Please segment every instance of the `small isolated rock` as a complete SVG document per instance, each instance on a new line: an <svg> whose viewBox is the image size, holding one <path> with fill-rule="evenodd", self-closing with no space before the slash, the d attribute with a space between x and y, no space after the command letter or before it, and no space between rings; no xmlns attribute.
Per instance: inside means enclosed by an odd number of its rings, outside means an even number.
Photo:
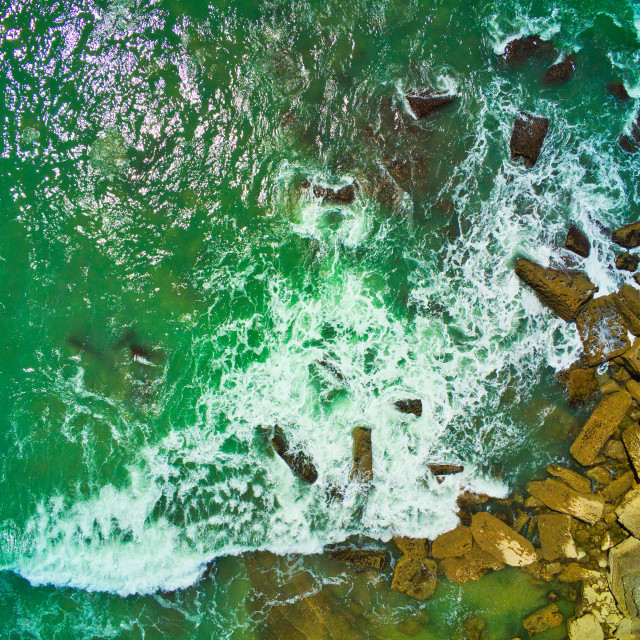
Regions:
<svg viewBox="0 0 640 640"><path fill-rule="evenodd" d="M636 489L628 492L622 501L615 510L619 522L637 538L640 538L640 489Z"/></svg>
<svg viewBox="0 0 640 640"><path fill-rule="evenodd" d="M406 97L412 112L417 119L425 118L436 110L446 105L451 103L456 99L456 95L446 94L439 94L430 90L426 90L416 94L408 94Z"/></svg>
<svg viewBox="0 0 640 640"><path fill-rule="evenodd" d="M625 391L620 391L604 397L595 409L571 447L570 452L579 463L585 466L591 465L606 442L613 434L631 405L631 396Z"/></svg>
<svg viewBox="0 0 640 640"><path fill-rule="evenodd" d="M566 558L573 559L577 558L577 549L572 535L573 525L573 520L571 516L563 514L552 513L538 515L537 521L542 553L543 558L549 562Z"/></svg>
<svg viewBox="0 0 640 640"><path fill-rule="evenodd" d="M371 429L363 427L357 427L352 431L353 445L353 464L349 480L364 483L369 483L373 480L372 457Z"/></svg>
<svg viewBox="0 0 640 640"><path fill-rule="evenodd" d="M570 619L567 624L569 640L604 640L604 633L601 626L593 614L588 613L578 618Z"/></svg>
<svg viewBox="0 0 640 640"><path fill-rule="evenodd" d="M409 414L413 414L419 417L422 415L422 401L419 399L409 399L407 400L400 400L395 402L394 405L398 411Z"/></svg>
<svg viewBox="0 0 640 640"><path fill-rule="evenodd" d="M459 557L470 551L472 547L472 536L470 528L465 526L459 526L454 529L444 533L439 536L433 541L431 551L432 557L439 559L453 557Z"/></svg>
<svg viewBox="0 0 640 640"><path fill-rule="evenodd" d="M427 557L427 539L423 538L413 538L397 536L394 536L393 540L402 553L408 556L416 558L423 558Z"/></svg>
<svg viewBox="0 0 640 640"><path fill-rule="evenodd" d="M579 492L584 493L589 493L591 490L591 483L589 479L574 471L557 464L553 464L547 467L547 472L551 475L563 480L569 486Z"/></svg>
<svg viewBox="0 0 640 640"><path fill-rule="evenodd" d="M446 558L442 560L441 565L447 577L452 581L462 583L479 579L491 570L499 570L505 567L504 563L500 562L492 555L484 551L479 546L474 545L471 551L458 558Z"/></svg>
<svg viewBox="0 0 640 640"><path fill-rule="evenodd" d="M527 490L533 497L537 498L552 510L570 515L580 520L593 524L599 521L602 517L604 509L604 498L595 494L578 492L559 480L552 478L542 482L530 482L527 486Z"/></svg>
<svg viewBox="0 0 640 640"><path fill-rule="evenodd" d="M526 166L530 168L534 166L540 154L544 140L548 131L549 123L549 118L531 116L523 113L521 118L516 119L510 143L511 156L514 161L522 157Z"/></svg>
<svg viewBox="0 0 640 640"><path fill-rule="evenodd" d="M607 91L612 95L618 100L622 101L626 101L630 99L630 97L623 83L619 81L607 84Z"/></svg>
<svg viewBox="0 0 640 640"><path fill-rule="evenodd" d="M425 558L415 558L408 556L403 556L396 565L394 572L392 583L392 588L411 597L421 600L425 600L431 597L434 593L437 581L437 565L435 561Z"/></svg>
<svg viewBox="0 0 640 640"><path fill-rule="evenodd" d="M569 374L568 391L568 401L571 406L587 403L598 390L598 385L594 368L589 368L585 369L577 368L571 370Z"/></svg>
<svg viewBox="0 0 640 640"><path fill-rule="evenodd" d="M568 231L564 247L580 256L585 258L589 256L590 250L590 244L588 239L584 233L580 229L575 226L571 226Z"/></svg>
<svg viewBox="0 0 640 640"><path fill-rule="evenodd" d="M480 548L492 555L500 561L512 566L525 566L537 561L538 557L533 546L529 541L499 519L486 512L482 512L474 515L472 519L471 530L473 538Z"/></svg>
<svg viewBox="0 0 640 640"><path fill-rule="evenodd" d="M351 204L355 198L355 186L351 184L339 189L335 189L318 185L313 185L313 196L320 199L325 203L342 204Z"/></svg>
<svg viewBox="0 0 640 640"><path fill-rule="evenodd" d="M272 443L275 451L285 462L299 479L310 484L314 484L318 477L318 472L311 458L303 452L291 449L283 430L277 425L274 430L274 435L272 439Z"/></svg>
<svg viewBox="0 0 640 640"><path fill-rule="evenodd" d="M551 268L546 268L525 258L521 258L516 262L515 269L517 276L535 292L540 301L567 322L574 320L585 303L592 298L597 289L586 275L579 272L559 270Z"/></svg>
<svg viewBox="0 0 640 640"><path fill-rule="evenodd" d="M631 272L635 272L638 268L639 263L640 265L640 257L636 255L626 252L617 256L615 265L618 270L625 270Z"/></svg>
<svg viewBox="0 0 640 640"><path fill-rule="evenodd" d="M464 469L463 465L443 464L429 464L428 467L433 476L440 476L453 475L461 473Z"/></svg>
<svg viewBox="0 0 640 640"><path fill-rule="evenodd" d="M537 611L523 620L523 625L530 637L541 633L549 629L561 625L564 619L556 604L550 604Z"/></svg>
<svg viewBox="0 0 640 640"><path fill-rule="evenodd" d="M383 570L386 563L386 553L383 551L347 548L335 550L329 553L329 558L362 568L369 569Z"/></svg>
<svg viewBox="0 0 640 640"><path fill-rule="evenodd" d="M617 229L613 231L612 236L613 242L625 248L635 248L640 246L640 222L636 222Z"/></svg>
<svg viewBox="0 0 640 640"><path fill-rule="evenodd" d="M508 63L519 63L535 57L550 57L556 54L552 41L542 39L537 33L523 37L514 39L507 43L502 57Z"/></svg>
<svg viewBox="0 0 640 640"><path fill-rule="evenodd" d="M589 365L597 365L614 358L628 350L630 345L626 320L620 312L618 306L617 294L612 294L587 301L576 318L576 326L580 335L587 360Z"/></svg>
<svg viewBox="0 0 640 640"><path fill-rule="evenodd" d="M629 458L637 476L640 477L640 427L636 422L625 429L622 435L622 439Z"/></svg>
<svg viewBox="0 0 640 640"><path fill-rule="evenodd" d="M566 83L572 78L575 68L575 64L571 58L565 58L564 60L551 66L545 73L544 82L549 85L553 84L557 85Z"/></svg>

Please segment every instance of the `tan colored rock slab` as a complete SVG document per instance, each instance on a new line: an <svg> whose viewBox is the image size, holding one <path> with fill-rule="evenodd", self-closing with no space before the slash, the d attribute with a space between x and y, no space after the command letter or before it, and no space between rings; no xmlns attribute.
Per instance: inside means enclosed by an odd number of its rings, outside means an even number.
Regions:
<svg viewBox="0 0 640 640"><path fill-rule="evenodd" d="M613 502L633 487L634 481L634 475L632 471L625 473L611 482L601 493L607 502Z"/></svg>
<svg viewBox="0 0 640 640"><path fill-rule="evenodd" d="M394 536L393 540L402 553L408 556L416 558L423 558L427 557L427 546L428 542L427 539L421 538L413 538L397 536Z"/></svg>
<svg viewBox="0 0 640 640"><path fill-rule="evenodd" d="M618 607L623 615L630 617L637 617L639 612L633 596L640 583L640 541L633 536L624 540L609 551L609 570L608 577L610 589L616 600Z"/></svg>
<svg viewBox="0 0 640 640"><path fill-rule="evenodd" d="M580 520L593 524L602 518L604 507L604 497L595 494L578 492L559 480L552 478L542 482L532 482L527 485L527 491L533 496L541 501L549 508L560 513L570 515Z"/></svg>
<svg viewBox="0 0 640 640"><path fill-rule="evenodd" d="M444 533L439 536L433 541L431 553L432 557L440 559L451 557L459 557L470 551L472 547L472 539L471 528L464 526L460 526L452 530Z"/></svg>
<svg viewBox="0 0 640 640"><path fill-rule="evenodd" d="M631 405L631 395L625 391L619 391L603 398L593 412L571 447L571 453L580 464L587 466L592 464L607 441L615 431Z"/></svg>
<svg viewBox="0 0 640 640"><path fill-rule="evenodd" d="M364 427L357 427L352 431L353 445L353 461L350 479L352 481L364 483L369 483L373 480L372 455L371 429Z"/></svg>
<svg viewBox="0 0 640 640"><path fill-rule="evenodd" d="M435 561L425 558L415 558L407 556L403 556L396 565L394 572L392 583L392 588L414 598L421 600L425 600L431 597L434 593L437 581L437 565Z"/></svg>
<svg viewBox="0 0 640 640"><path fill-rule="evenodd" d="M581 493L587 493L591 491L591 483L589 479L579 473L557 464L553 464L547 467L547 472L563 481L572 488Z"/></svg>
<svg viewBox="0 0 640 640"><path fill-rule="evenodd" d="M627 350L619 356L619 361L631 375L633 377L640 378L640 339L636 339L630 349Z"/></svg>
<svg viewBox="0 0 640 640"><path fill-rule="evenodd" d="M578 563L570 563L557 575L557 579L563 582L569 582L567 583L586 581L594 581L599 579L603 575L597 570L589 569Z"/></svg>
<svg viewBox="0 0 640 640"><path fill-rule="evenodd" d="M636 538L640 538L640 489L636 489L628 492L625 496L620 504L615 510L616 515L620 524L633 534Z"/></svg>
<svg viewBox="0 0 640 640"><path fill-rule="evenodd" d="M573 559L577 558L577 549L572 534L574 522L571 516L564 514L552 513L538 515L537 520L538 530L540 539L542 556L546 561L550 562L560 559Z"/></svg>
<svg viewBox="0 0 640 640"><path fill-rule="evenodd" d="M577 618L570 619L567 624L569 640L604 640L604 632L600 624L597 620L594 615L589 613Z"/></svg>
<svg viewBox="0 0 640 640"><path fill-rule="evenodd" d="M473 538L480 548L494 556L498 560L512 566L525 566L531 564L537 560L537 555L533 546L529 541L499 519L486 512L476 513L472 518L471 531Z"/></svg>
<svg viewBox="0 0 640 640"><path fill-rule="evenodd" d="M640 426L636 423L634 423L622 432L622 440L628 455L630 461L636 473L636 475L640 477Z"/></svg>
<svg viewBox="0 0 640 640"><path fill-rule="evenodd" d="M580 368L576 368L569 371L568 394L568 400L570 405L582 404L588 402L591 398L598 390L598 385L595 373L595 369L591 368L584 369Z"/></svg>
<svg viewBox="0 0 640 640"><path fill-rule="evenodd" d="M635 401L640 404L640 383L636 380L632 379L626 382L626 388L627 390Z"/></svg>
<svg viewBox="0 0 640 640"><path fill-rule="evenodd" d="M562 624L564 618L556 604L549 604L527 617L523 621L523 625L530 637L542 633L547 630L558 626Z"/></svg>
<svg viewBox="0 0 640 640"><path fill-rule="evenodd" d="M446 558L442 560L441 565L447 577L452 581L462 583L479 579L491 570L501 570L505 565L490 554L484 551L475 544L471 551L464 555L458 558Z"/></svg>

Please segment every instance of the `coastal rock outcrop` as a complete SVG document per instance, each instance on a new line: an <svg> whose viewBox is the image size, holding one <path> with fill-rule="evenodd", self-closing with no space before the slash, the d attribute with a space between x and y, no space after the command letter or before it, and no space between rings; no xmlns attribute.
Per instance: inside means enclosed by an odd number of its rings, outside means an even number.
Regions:
<svg viewBox="0 0 640 640"><path fill-rule="evenodd" d="M572 58L566 58L561 61L551 66L546 72L544 78L544 83L548 85L556 85L563 84L569 81L573 76L575 68L575 64Z"/></svg>
<svg viewBox="0 0 640 640"><path fill-rule="evenodd" d="M520 38L516 38L508 42L502 56L507 63L519 63L535 57L550 57L556 54L552 41L543 39L539 34L532 34Z"/></svg>
<svg viewBox="0 0 640 640"><path fill-rule="evenodd" d="M534 563L538 558L533 545L526 539L496 517L486 512L476 513L472 518L471 531L474 540L482 550L490 554L503 563L513 566L524 566Z"/></svg>
<svg viewBox="0 0 640 640"><path fill-rule="evenodd" d="M574 271L568 271L544 267L526 258L521 258L516 262L515 269L516 274L522 281L533 289L540 301L567 322L573 321L576 317L584 304L592 298L597 289L593 283L582 273Z"/></svg>
<svg viewBox="0 0 640 640"><path fill-rule="evenodd" d="M523 113L521 118L516 119L510 142L511 157L514 161L522 157L526 166L530 168L534 166L541 152L542 146L548 130L549 124L549 119L544 117L538 117Z"/></svg>
<svg viewBox="0 0 640 640"><path fill-rule="evenodd" d="M523 625L530 637L542 633L547 630L561 625L564 620L563 616L556 604L552 603L535 612L527 617L523 621Z"/></svg>
<svg viewBox="0 0 640 640"><path fill-rule="evenodd" d="M435 561L427 558L420 558L405 555L398 562L395 568L391 587L394 589L419 600L425 600L433 595L437 582L437 565Z"/></svg>
<svg viewBox="0 0 640 640"><path fill-rule="evenodd" d="M640 222L635 222L619 228L613 231L612 236L612 241L620 246L627 248L635 248L640 246Z"/></svg>
<svg viewBox="0 0 640 640"><path fill-rule="evenodd" d="M594 524L602 518L604 507L604 498L595 494L578 492L559 480L552 478L545 481L538 481L530 482L527 486L528 493L539 500L550 509L572 516L587 523Z"/></svg>
<svg viewBox="0 0 640 640"><path fill-rule="evenodd" d="M571 516L565 514L553 513L544 513L537 516L538 533L539 533L542 555L544 559L550 562L561 559L573 559L577 558L577 548L572 534L573 528L573 520Z"/></svg>
<svg viewBox="0 0 640 640"><path fill-rule="evenodd" d="M574 368L569 372L568 389L568 401L571 406L578 404L583 404L588 402L598 390L598 385L595 373L595 369L591 368Z"/></svg>
<svg viewBox="0 0 640 640"><path fill-rule="evenodd" d="M394 405L397 410L403 413L416 415L419 418L422 414L422 401L419 399L408 399L406 400L400 400L395 402Z"/></svg>
<svg viewBox="0 0 640 640"><path fill-rule="evenodd" d="M608 579L611 590L616 600L619 610L626 616L633 618L638 617L640 612L634 596L640 588L640 540L634 537L629 537L611 549L609 553L609 568Z"/></svg>
<svg viewBox="0 0 640 640"><path fill-rule="evenodd" d="M431 553L433 558L441 559L462 556L471 550L473 541L470 527L460 526L442 534L435 539L432 544Z"/></svg>
<svg viewBox="0 0 640 640"><path fill-rule="evenodd" d="M506 565L500 561L493 555L483 550L475 543L471 550L462 556L458 557L445 558L441 563L446 576L452 581L462 583L478 580L490 570L500 570Z"/></svg>
<svg viewBox="0 0 640 640"><path fill-rule="evenodd" d="M615 265L618 270L622 270L631 272L635 272L637 270L640 263L640 257L636 255L626 252L617 256L616 260Z"/></svg>
<svg viewBox="0 0 640 640"><path fill-rule="evenodd" d="M640 379L640 338L636 339L631 347L620 355L617 361L624 367L633 378Z"/></svg>
<svg viewBox="0 0 640 640"><path fill-rule="evenodd" d="M443 94L427 89L417 94L408 94L406 97L411 110L417 119L423 119L435 111L453 102L457 96L450 94Z"/></svg>
<svg viewBox="0 0 640 640"><path fill-rule="evenodd" d="M370 483L373 479L372 454L371 429L364 427L357 427L352 431L353 447L353 462L350 477L351 481L363 483Z"/></svg>
<svg viewBox="0 0 640 640"><path fill-rule="evenodd" d="M640 488L627 492L620 504L616 507L615 512L619 522L636 538L640 538Z"/></svg>
<svg viewBox="0 0 640 640"><path fill-rule="evenodd" d="M588 257L590 253L590 244L588 239L584 233L580 229L575 226L571 226L568 231L565 243L565 248L584 258Z"/></svg>
<svg viewBox="0 0 640 640"><path fill-rule="evenodd" d="M298 478L303 481L310 484L315 483L318 477L318 472L311 458L302 451L291 449L283 430L279 426L275 426L272 442L275 451L284 461Z"/></svg>
<svg viewBox="0 0 640 640"><path fill-rule="evenodd" d="M570 452L579 463L585 466L592 464L606 442L611 437L630 407L632 401L629 392L622 390L604 397L595 409L571 447Z"/></svg>
<svg viewBox="0 0 640 640"><path fill-rule="evenodd" d="M630 461L636 474L636 476L640 478L640 426L636 423L632 423L622 434L622 440Z"/></svg>
<svg viewBox="0 0 640 640"><path fill-rule="evenodd" d="M586 614L580 617L569 619L567 627L570 640L604 640L604 632L601 626L593 614Z"/></svg>
<svg viewBox="0 0 640 640"><path fill-rule="evenodd" d="M386 553L383 551L349 548L344 549L338 549L330 552L328 556L332 559L365 569L370 569L383 570L386 563Z"/></svg>
<svg viewBox="0 0 640 640"><path fill-rule="evenodd" d="M597 365L621 355L629 348L630 344L628 337L627 323L617 307L617 294L612 294L587 301L576 318L576 325L582 341L587 361L589 365Z"/></svg>

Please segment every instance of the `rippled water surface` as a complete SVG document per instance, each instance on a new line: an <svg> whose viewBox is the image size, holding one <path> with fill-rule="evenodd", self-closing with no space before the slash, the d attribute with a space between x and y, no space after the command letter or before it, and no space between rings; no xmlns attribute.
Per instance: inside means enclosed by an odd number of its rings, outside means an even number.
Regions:
<svg viewBox="0 0 640 640"><path fill-rule="evenodd" d="M418 615L422 638L448 638L465 611L484 609L476 591L442 584L439 600L422 608L387 589L385 576L372 583L321 558L293 556L275 569L261 556L238 556L245 551L317 554L328 544L359 535L382 544L396 534L431 537L456 525L455 498L462 488L503 495L566 450L565 435L579 417L568 410L554 375L580 353L574 329L542 309L511 272L519 254L552 264L575 264L561 248L568 223L579 224L595 248L581 266L605 293L627 277L610 269L614 257L605 229L638 218L639 159L619 149L617 138L633 119L640 93L640 11L630 2L417 1L285 2L71 1L0 2L0 569L0 631L10 638L255 638L276 601L254 602L262 571L275 571L294 592L277 596L288 601L326 585L334 590L336 610L358 601L364 638L392 638L402 616ZM524 110L552 121L542 154L532 171L509 159L509 140L514 120ZM367 497L351 482L351 430L358 425L373 428L374 483ZM499 58L509 38L533 33L553 39L559 57L509 67ZM302 485L271 449L270 438L277 424L293 446L311 455L320 475L315 485ZM427 87L457 94L457 101L419 122L412 116L404 95ZM576 76L564 86L545 86L541 80L548 65L565 55L574 55ZM355 200L349 204L325 202L306 185L335 189L355 184ZM427 463L463 463L465 472L438 485L428 474ZM491 634L518 633L497 604ZM420 397L422 417L400 414L394 401ZM622 80L633 98L619 103L605 86ZM508 573L491 584L525 590L519 578ZM522 595L523 611L541 595Z"/></svg>

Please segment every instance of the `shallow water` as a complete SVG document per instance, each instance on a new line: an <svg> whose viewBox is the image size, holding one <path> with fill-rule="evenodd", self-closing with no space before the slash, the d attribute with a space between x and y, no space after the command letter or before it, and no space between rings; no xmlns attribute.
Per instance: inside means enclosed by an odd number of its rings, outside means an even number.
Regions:
<svg viewBox="0 0 640 640"><path fill-rule="evenodd" d="M3 634L20 638L253 637L259 625L241 551L311 554L355 534L383 542L395 534L432 537L456 524L455 499L462 487L502 496L566 451L566 434L580 417L567 408L554 375L580 353L574 329L553 317L518 283L511 266L519 254L552 264L573 263L561 246L569 222L582 226L594 249L582 266L605 294L630 276L609 269L615 258L604 228L637 219L639 158L623 152L615 142L636 111L636 99L620 104L606 90L606 83L621 78L632 95L640 96L640 11L625 2L349 2L134 2L55 2L1 3L0 76L3 105L0 195L0 425L0 573ZM540 81L552 58L509 68L498 57L510 37L535 32L552 38L559 53L576 55L576 76L565 86L548 88ZM514 119L522 109L551 118L542 155L532 171L509 159L508 145ZM444 586L420 638L443 638L470 611L487 608L474 602L474 588ZM269 437L275 424L316 462L320 479L310 487L300 485L270 448ZM352 428L372 427L375 479L368 497L349 482ZM422 122L413 120L403 95L426 86L457 92L458 100ZM366 627L396 623L398 606L422 610L373 580L377 611ZM305 180L325 186L358 185L350 205L325 204L302 187ZM466 472L438 486L425 470L431 462L461 462ZM320 584L338 581L324 561L293 556ZM424 409L420 419L398 413L392 403L403 398L421 398Z"/></svg>

